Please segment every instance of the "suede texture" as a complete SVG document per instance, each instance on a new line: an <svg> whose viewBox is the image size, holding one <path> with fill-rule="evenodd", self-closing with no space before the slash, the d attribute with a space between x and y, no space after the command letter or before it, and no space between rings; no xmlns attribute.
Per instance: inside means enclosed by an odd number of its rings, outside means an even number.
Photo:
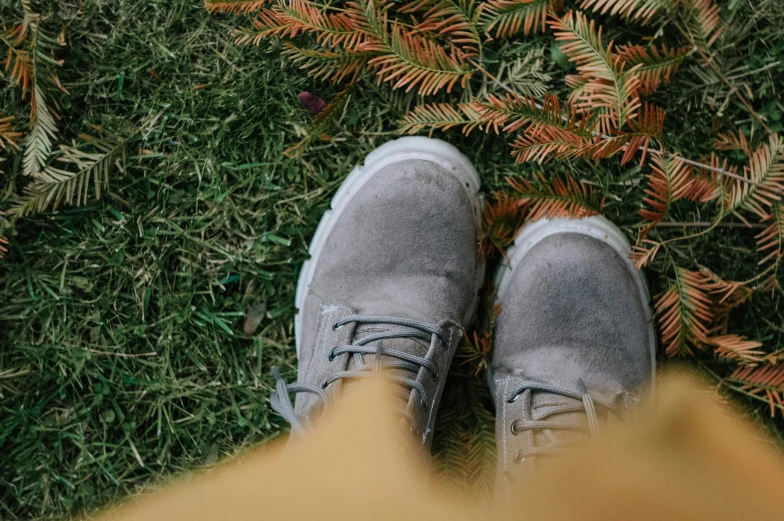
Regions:
<svg viewBox="0 0 784 521"><path fill-rule="evenodd" d="M533 381L580 393L581 381L592 398L613 403L622 414L639 403L639 393L652 378L651 333L646 313L647 299L635 283L629 264L612 247L600 240L579 233L560 233L544 238L512 266L511 278L501 303L501 312L497 319L491 367L497 412L496 425L499 458L497 491L500 495L509 490L510 482L523 479L546 457L536 457L514 463L516 452L548 445L552 441L540 429L511 433L514 420L550 420L588 426L585 412L568 412L547 416L560 405L580 405L581 401L553 394L535 391L524 394L511 404L512 392L524 381ZM576 441L582 434L560 430L552 430L559 442ZM601 424L616 420L616 416L597 406L597 414Z"/></svg>
<svg viewBox="0 0 784 521"><path fill-rule="evenodd" d="M416 378L426 389L426 404L421 404L417 391L405 395L405 410L416 420L412 430L428 446L432 438L432 426L450 363L467 321L471 319L482 277L477 254L476 215L466 188L457 178L436 164L420 160L406 160L389 165L378 171L355 193L329 234L317 262L305 302L300 355L299 382L320 386L338 371L354 369L372 361L372 355L341 355L329 362L328 355L332 347L349 344L369 334L401 328L397 326L366 324L332 330L332 324L346 314L384 315L442 325L446 342L430 343L414 339L383 339L383 348L400 350L432 360L440 368L437 380L428 370L420 369L417 375L405 371L405 378ZM300 393L295 404L299 414L310 415L316 402L311 395ZM345 382L335 382L327 387L328 394L339 394ZM404 371L395 369L394 374L403 375Z"/></svg>

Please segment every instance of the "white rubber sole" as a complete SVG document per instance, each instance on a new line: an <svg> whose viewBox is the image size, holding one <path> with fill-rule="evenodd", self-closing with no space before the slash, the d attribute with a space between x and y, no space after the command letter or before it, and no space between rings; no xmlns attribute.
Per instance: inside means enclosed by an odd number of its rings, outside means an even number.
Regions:
<svg viewBox="0 0 784 521"><path fill-rule="evenodd" d="M511 267L502 261L495 275L494 280L496 288L496 302L502 301L510 283L512 270L534 246L545 238L555 234L564 233L578 233L592 237L602 241L609 245L624 259L644 302L650 303L650 296L646 281L629 257L631 250L631 246L621 230L608 220L600 216L593 216L582 219L542 219L525 225L515 238L514 245L508 248L506 253ZM652 373L655 377L657 341L650 308L647 304L644 311L649 330L650 348Z"/></svg>
<svg viewBox="0 0 784 521"><path fill-rule="evenodd" d="M295 298L295 305L298 311L294 318L296 349L298 359L300 354L300 341L302 330L302 317L300 312L303 308L321 251L333 227L352 199L369 179L383 168L393 163L414 159L429 161L437 164L454 175L465 188L474 208L477 225L481 222L481 200L478 194L480 187L479 174L469 160L453 146L440 140L417 136L401 138L384 144L374 150L365 158L364 165L355 167L341 185L331 202L330 209L325 212L318 226L309 246L310 259L304 262L300 272Z"/></svg>

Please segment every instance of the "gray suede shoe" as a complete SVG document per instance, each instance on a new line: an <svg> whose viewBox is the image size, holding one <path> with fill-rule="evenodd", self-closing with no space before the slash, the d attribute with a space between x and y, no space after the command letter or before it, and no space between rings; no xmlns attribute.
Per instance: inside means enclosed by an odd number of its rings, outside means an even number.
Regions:
<svg viewBox="0 0 784 521"><path fill-rule="evenodd" d="M431 442L434 421L450 363L462 335L462 328L473 318L484 269L477 255L477 227L480 219L479 176L466 157L445 142L421 137L407 137L385 144L374 151L344 181L319 225L310 245L311 259L304 263L297 286L295 331L299 363L297 384L287 386L280 382L271 403L292 425L294 433L319 418L324 407L351 382L368 376L380 365L399 385L404 424L427 447ZM291 406L287 393L297 393L295 407Z"/></svg>
<svg viewBox="0 0 784 521"><path fill-rule="evenodd" d="M628 258L630 247L620 230L604 218L593 217L580 220L542 220L526 225L507 254L512 268L502 267L497 278L497 299L501 304L501 312L496 322L490 380L495 399L498 457L497 494L506 497L544 461L590 435L597 435L608 421L621 420L635 408L641 392L652 384L655 370L656 339L652 323L648 292L643 277Z"/></svg>

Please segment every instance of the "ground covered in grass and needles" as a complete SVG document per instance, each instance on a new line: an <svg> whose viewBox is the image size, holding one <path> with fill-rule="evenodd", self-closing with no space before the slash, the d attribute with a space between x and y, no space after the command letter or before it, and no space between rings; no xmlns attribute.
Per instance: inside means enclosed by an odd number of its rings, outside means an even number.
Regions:
<svg viewBox="0 0 784 521"><path fill-rule="evenodd" d="M328 134L308 143L299 158L288 158L283 151L303 138L314 118L298 101L298 94L307 90L329 101L343 88L311 79L283 58L279 42L239 47L230 32L248 19L209 14L196 0L91 0L33 1L45 25L66 44L53 51L64 63L56 70L65 92L53 95L58 144L68 144L120 120L134 129L124 159L116 159L101 199L13 220L0 216L0 234L8 238L8 252L0 264L0 519L54 518L91 511L172 475L209 465L286 430L286 423L269 410L268 397L274 386L269 367L276 365L290 382L297 378L292 321L294 288L309 238L342 179L370 150L395 136L398 122L421 99L364 79L358 82ZM456 362L442 407L435 447L445 467L477 490L487 490L491 479L494 435L482 370L487 354L481 338L474 338ZM720 3L747 34L727 55L741 68L735 81L749 87L755 108L775 131L783 130L780 85L784 84L782 6L777 2L732 1ZM748 130L755 126L734 98L693 65L653 98L667 109L675 147L696 159L711 150L710 127L723 117ZM483 65L519 88L534 91L547 75L560 79L569 68L548 34L487 43ZM606 198L604 213L635 238L645 175L641 168L611 160L598 164L582 161L547 166L586 180ZM746 280L757 273L754 231L727 226L667 252L688 268L708 267L728 280ZM505 188L507 174L530 175L540 168L514 165L505 138L476 131L466 137L454 129L442 135L474 159L488 191ZM752 298L731 315L733 331L761 341L770 354L780 349L783 319L779 293ZM23 175L22 154L1 150L0 209L8 210L29 180ZM1 77L0 117L15 116L14 125L25 130L31 104L6 71ZM9 1L0 6L2 30L22 20L21 2ZM693 363L720 378L726 374L722 360L703 355ZM702 221L692 204L674 207L672 221ZM476 75L468 90L503 92L485 78ZM765 404L742 396L751 415L766 418ZM636 28L619 24L610 36L635 35ZM653 292L662 290L655 273L650 274ZM430 100L454 99L443 92ZM765 420L775 434L776 420Z"/></svg>

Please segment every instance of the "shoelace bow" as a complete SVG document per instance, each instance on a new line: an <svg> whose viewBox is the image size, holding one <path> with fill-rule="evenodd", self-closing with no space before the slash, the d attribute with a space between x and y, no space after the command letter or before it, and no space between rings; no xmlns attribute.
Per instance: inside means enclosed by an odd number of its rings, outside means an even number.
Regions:
<svg viewBox="0 0 784 521"><path fill-rule="evenodd" d="M387 316L358 315L358 314L344 316L331 327L336 331L348 323L363 324L378 324L400 326L405 329L397 329L368 335L350 344L333 347L328 354L328 360L332 363L339 355L348 354L355 356L361 364L357 369L338 371L320 386L308 384L287 384L280 375L277 368L273 367L272 371L276 381L276 389L269 398L272 408L292 425L292 432L302 434L305 430L305 426L295 411L291 395L299 393L310 393L316 395L322 401L325 414L329 406L329 398L325 390L331 383L343 379L358 379L365 378L383 369L402 369L417 375L421 368L425 368L436 381L440 377L437 366L430 360L400 350L383 348L381 340L398 338L417 339L430 342L430 351L438 340L446 346L445 334L440 327L423 322ZM427 407L427 394L423 385L415 379L393 374L390 379L408 390L408 395L415 390L418 394L421 406ZM368 364L363 361L363 355L375 355L373 363ZM405 412L403 413L413 425L413 418ZM396 359L391 361L383 361L382 356ZM378 342L376 346L368 345L374 342Z"/></svg>
<svg viewBox="0 0 784 521"><path fill-rule="evenodd" d="M579 383L582 392L576 392L541 383L529 381L522 382L511 394L507 402L512 403L523 398L523 418L514 420L511 425L512 434L517 435L528 430L541 431L549 441L548 445L518 451L514 457L514 462L519 463L532 456L557 454L565 448L566 444L558 440L553 431L558 430L565 430L581 432L586 432L595 437L599 435L599 424L596 409L596 405L617 414L615 404L592 398L581 379ZM532 395L533 391L538 391L580 400L580 404L569 404L547 405L545 413L535 418L532 403ZM588 420L588 428L578 423L568 421L546 420L551 416L571 412L585 412Z"/></svg>

